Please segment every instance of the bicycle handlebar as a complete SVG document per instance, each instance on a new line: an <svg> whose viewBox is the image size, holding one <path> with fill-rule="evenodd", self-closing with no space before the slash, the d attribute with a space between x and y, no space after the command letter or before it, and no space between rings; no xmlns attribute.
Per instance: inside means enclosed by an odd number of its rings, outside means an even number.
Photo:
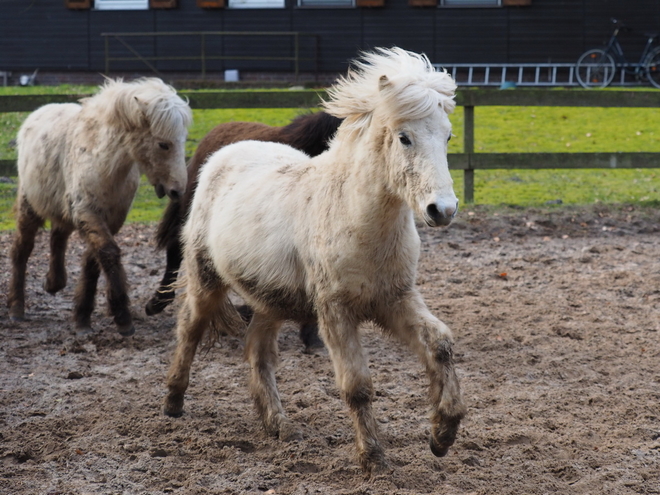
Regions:
<svg viewBox="0 0 660 495"><path fill-rule="evenodd" d="M632 32L632 28L631 28L626 25L621 21L615 18L611 18L610 20L614 25L616 30L627 33Z"/></svg>

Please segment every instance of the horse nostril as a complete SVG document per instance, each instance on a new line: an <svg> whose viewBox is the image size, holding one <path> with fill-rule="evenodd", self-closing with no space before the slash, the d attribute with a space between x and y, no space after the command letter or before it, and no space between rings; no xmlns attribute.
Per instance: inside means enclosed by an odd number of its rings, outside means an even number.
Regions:
<svg viewBox="0 0 660 495"><path fill-rule="evenodd" d="M165 196L165 191L164 187L160 184L156 184L154 187L155 192L157 196L159 199Z"/></svg>
<svg viewBox="0 0 660 495"><path fill-rule="evenodd" d="M457 210L458 209L450 207L443 208L443 210L438 209L437 205L434 203L427 206L426 211L428 218L431 221L427 223L431 226L445 226L450 224Z"/></svg>
<svg viewBox="0 0 660 495"><path fill-rule="evenodd" d="M179 190L173 189L169 191L169 196L171 200L179 200L180 196Z"/></svg>
<svg viewBox="0 0 660 495"><path fill-rule="evenodd" d="M438 209L436 204L430 204L429 206L428 204L426 211L430 218L434 220L440 216L440 213Z"/></svg>

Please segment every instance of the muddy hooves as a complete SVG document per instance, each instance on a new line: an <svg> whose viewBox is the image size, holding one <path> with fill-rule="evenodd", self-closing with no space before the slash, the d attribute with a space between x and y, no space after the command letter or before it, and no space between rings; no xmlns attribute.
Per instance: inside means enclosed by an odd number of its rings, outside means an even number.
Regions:
<svg viewBox="0 0 660 495"><path fill-rule="evenodd" d="M131 323L132 324L122 325L117 327L118 333L124 337L129 337L135 334L135 328L133 324Z"/></svg>
<svg viewBox="0 0 660 495"><path fill-rule="evenodd" d="M175 418L180 418L183 414L183 406L184 398L183 394L171 394L166 397L163 408L163 413L167 416Z"/></svg>

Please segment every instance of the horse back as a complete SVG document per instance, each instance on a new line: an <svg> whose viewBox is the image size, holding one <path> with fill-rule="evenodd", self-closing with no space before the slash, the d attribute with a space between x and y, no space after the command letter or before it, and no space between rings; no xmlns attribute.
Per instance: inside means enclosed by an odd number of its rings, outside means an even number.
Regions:
<svg viewBox="0 0 660 495"><path fill-rule="evenodd" d="M66 187L66 155L70 145L69 134L72 126L81 109L80 105L72 103L50 104L41 107L28 116L19 130L17 140L19 188L30 204L40 216L49 218L53 216L60 217L64 216L64 205L60 204L63 200L61 193Z"/></svg>

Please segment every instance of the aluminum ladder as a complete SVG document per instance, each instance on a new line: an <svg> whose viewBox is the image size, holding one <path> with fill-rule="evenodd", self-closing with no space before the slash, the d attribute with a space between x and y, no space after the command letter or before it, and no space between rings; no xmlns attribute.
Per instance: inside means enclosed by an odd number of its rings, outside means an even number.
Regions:
<svg viewBox="0 0 660 495"><path fill-rule="evenodd" d="M547 86L578 86L579 84L575 76L575 64L543 63L495 64L439 64L433 64L436 69L444 69L450 73L459 86L495 86L504 88L522 86L538 87Z"/></svg>

